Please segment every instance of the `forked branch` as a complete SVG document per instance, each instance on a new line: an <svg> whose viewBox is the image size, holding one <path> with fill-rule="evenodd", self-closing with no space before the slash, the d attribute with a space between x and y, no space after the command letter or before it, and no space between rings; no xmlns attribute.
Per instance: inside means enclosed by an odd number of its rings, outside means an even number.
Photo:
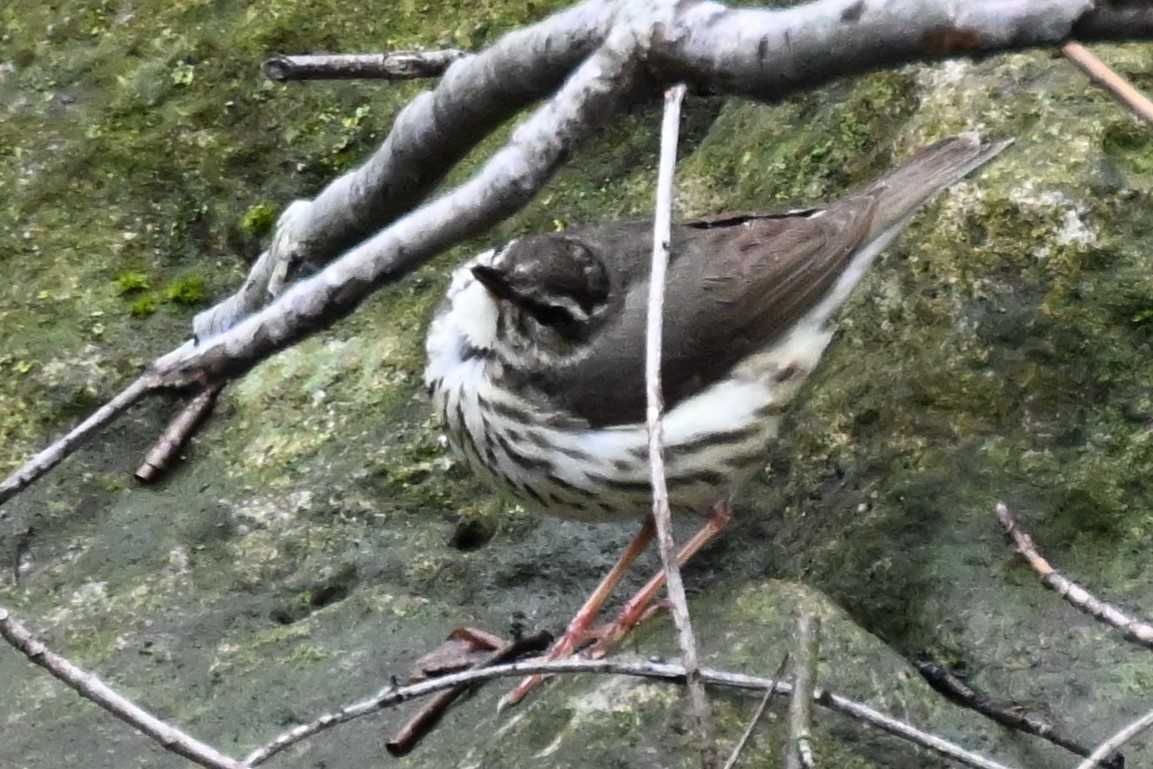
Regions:
<svg viewBox="0 0 1153 769"><path fill-rule="evenodd" d="M0 636L34 662L93 702L171 750L209 769L246 769L263 763L282 751L328 729L425 696L499 677L520 677L530 674L588 673L631 676L678 685L686 684L686 671L681 665L604 659L598 660L572 659L549 662L528 661L460 672L401 687L389 686L372 697L289 729L238 762L145 712L93 674L78 667L50 650L0 605ZM1011 769L1005 765L979 755L855 701L818 688L813 693L815 703L829 710L844 714L973 769ZM775 679L702 668L701 677L708 685L790 696L793 688L787 683Z"/></svg>
<svg viewBox="0 0 1153 769"><path fill-rule="evenodd" d="M1130 4L1079 0L1005 0L995 3L958 3L941 0L824 0L783 10L735 9L700 0L659 0L643 4L619 0L588 0L532 26L509 34L487 50L455 62L434 90L418 96L400 115L379 150L358 169L334 181L315 200L294 202L281 218L271 245L236 294L196 319L194 341L155 360L143 377L117 398L120 411L154 389L216 383L242 374L262 360L346 316L379 286L399 279L433 256L488 228L523 207L576 148L627 102L653 94L666 83L685 82L694 90L774 100L843 76L912 61L981 55L1033 46L1055 46L1073 39L1147 39L1153 37L1153 13ZM489 133L532 102L554 93L471 180L428 205L416 208L455 165ZM0 483L0 504L40 477L110 421L106 412L91 419ZM321 274L299 279L327 264Z"/></svg>

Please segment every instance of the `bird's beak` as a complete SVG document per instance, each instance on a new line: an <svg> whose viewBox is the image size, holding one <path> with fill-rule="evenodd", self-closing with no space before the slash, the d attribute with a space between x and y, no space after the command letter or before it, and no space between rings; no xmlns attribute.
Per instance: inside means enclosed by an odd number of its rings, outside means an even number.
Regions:
<svg viewBox="0 0 1153 769"><path fill-rule="evenodd" d="M474 276L495 298L513 301L515 296L509 285L504 272L499 269L483 265L474 265L471 269Z"/></svg>

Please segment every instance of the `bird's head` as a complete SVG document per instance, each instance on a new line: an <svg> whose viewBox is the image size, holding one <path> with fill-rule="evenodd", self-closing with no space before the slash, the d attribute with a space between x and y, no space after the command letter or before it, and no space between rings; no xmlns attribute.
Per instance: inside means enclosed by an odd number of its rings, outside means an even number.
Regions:
<svg viewBox="0 0 1153 769"><path fill-rule="evenodd" d="M583 243L557 234L518 238L471 267L472 274L497 304L508 326L502 330L507 334L519 334L533 344L562 349L588 338L606 312L610 293L610 280L605 266L599 257Z"/></svg>

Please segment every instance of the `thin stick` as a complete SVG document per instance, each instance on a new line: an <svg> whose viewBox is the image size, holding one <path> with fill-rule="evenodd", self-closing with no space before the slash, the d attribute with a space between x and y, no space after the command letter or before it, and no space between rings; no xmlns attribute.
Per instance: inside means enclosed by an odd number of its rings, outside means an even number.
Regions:
<svg viewBox="0 0 1153 769"><path fill-rule="evenodd" d="M67 434L43 450L0 483L0 504L4 503L42 477L146 395L159 388L156 380L146 375L137 379Z"/></svg>
<svg viewBox="0 0 1153 769"><path fill-rule="evenodd" d="M774 692L774 688L767 688L745 730L733 749L723 769L734 769L740 755L762 717L765 710ZM781 679L791 657L786 653L774 674L772 680L777 681Z"/></svg>
<svg viewBox="0 0 1153 769"><path fill-rule="evenodd" d="M389 687L373 697L284 732L265 746L253 752L240 764L159 721L91 675L48 650L0 606L0 637L73 689L175 752L212 769L238 769L256 766L302 740L336 725L456 686L502 677L513 677L534 674L588 673L635 676L682 685L686 680L685 667L673 664L574 659L550 662L528 661L451 674L399 688ZM816 690L813 697L820 706L863 721L881 730L936 752L974 769L1009 769L1004 765L975 754L859 703L829 692ZM793 689L789 684L775 679L703 669L701 679L712 685L789 695ZM195 748L203 761L183 752L182 748ZM155 728L144 728L150 721Z"/></svg>
<svg viewBox="0 0 1153 769"><path fill-rule="evenodd" d="M387 54L321 55L276 56L265 61L263 67L266 75L271 79L278 82L312 80L337 80L362 79L406 80L441 76L453 62L470 54L455 48L435 51L399 51Z"/></svg>
<svg viewBox="0 0 1153 769"><path fill-rule="evenodd" d="M1080 43L1070 42L1061 47L1062 53L1095 83L1110 93L1139 117L1148 123L1153 123L1153 103L1135 88L1130 83L1101 61Z"/></svg>
<svg viewBox="0 0 1153 769"><path fill-rule="evenodd" d="M247 757L244 765L254 766L311 736L340 724L458 685L492 678L544 674L586 673L633 676L680 685L686 684L685 668L678 664L571 658L549 662L528 661L451 674L400 688L388 687L370 698L290 729ZM928 749L973 769L1010 769L1006 765L993 761L845 697L817 689L813 696L818 705L864 722L894 736ZM791 685L784 681L705 668L701 670L702 680L711 685L763 692L770 689L775 694L787 696L793 691Z"/></svg>
<svg viewBox="0 0 1153 769"><path fill-rule="evenodd" d="M1042 584L1056 592L1077 609L1120 631L1125 639L1138 645L1153 649L1153 625L1129 616L1115 607L1100 600L1076 583L1058 573L1040 554L1030 536L1019 527L1004 503L998 502L996 508L997 516L1007 535L1012 538L1018 552L1041 577Z"/></svg>
<svg viewBox="0 0 1153 769"><path fill-rule="evenodd" d="M1104 766L1107 757L1127 742L1153 726L1153 711L1150 711L1115 734L1104 742L1076 767L1076 769L1096 769L1100 766Z"/></svg>
<svg viewBox="0 0 1153 769"><path fill-rule="evenodd" d="M653 511L667 588L685 667L688 672L688 694L698 731L703 769L716 769L718 759L711 723L711 710L700 674L696 645L676 553L677 549L671 530L671 519L663 458L662 396L660 371L664 293L671 236L671 208L681 105L686 89L682 83L666 91L661 138L661 151L656 194L656 202L647 322L645 371Z"/></svg>
<svg viewBox="0 0 1153 769"><path fill-rule="evenodd" d="M151 714L111 688L98 677L74 665L62 657L52 652L42 643L34 639L31 632L11 616L7 609L0 607L0 637L24 654L30 661L46 670L53 676L114 716L159 743L166 749L208 769L242 769L242 764Z"/></svg>
<svg viewBox="0 0 1153 769"><path fill-rule="evenodd" d="M890 734L931 750L960 764L978 769L1007 769L1005 765L958 747L938 736L926 733L860 703L818 689L813 693L817 704L839 713L864 721Z"/></svg>
<svg viewBox="0 0 1153 769"><path fill-rule="evenodd" d="M809 742L812 717L813 696L819 653L820 619L811 613L803 613L798 620L797 637L797 653L794 659L793 690L790 700L789 717L789 736L786 749L786 769L811 769L814 765L811 749Z"/></svg>
<svg viewBox="0 0 1153 769"><path fill-rule="evenodd" d="M471 692L480 684L475 683L461 684L437 694L432 700L404 725L396 735L386 743L386 750L394 757L402 757L411 752L437 725L454 702L462 696ZM547 649L554 637L545 630L529 636L506 642L469 668L479 669L509 661L533 652L539 653Z"/></svg>
<svg viewBox="0 0 1153 769"><path fill-rule="evenodd" d="M1090 756L1091 750L1070 737L1058 726L1045 720L1014 703L997 703L970 684L966 683L926 654L914 656L912 662L929 685L948 699L958 705L972 710L1010 729L1036 736L1082 757ZM1111 769L1122 769L1120 763Z"/></svg>
<svg viewBox="0 0 1153 769"><path fill-rule="evenodd" d="M157 480L176 462L183 447L203 422L213 411L216 400L226 383L221 382L208 386L193 398L169 424L134 474L135 478L142 483L151 483Z"/></svg>

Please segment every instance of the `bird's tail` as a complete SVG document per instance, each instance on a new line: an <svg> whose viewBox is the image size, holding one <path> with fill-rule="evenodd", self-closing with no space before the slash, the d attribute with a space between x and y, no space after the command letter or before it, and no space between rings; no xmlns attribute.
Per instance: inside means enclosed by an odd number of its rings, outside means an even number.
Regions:
<svg viewBox="0 0 1153 769"><path fill-rule="evenodd" d="M877 236L912 214L923 204L938 193L989 161L1013 143L1012 139L990 143L982 143L977 133L964 133L943 140L920 150L901 165L872 183L863 193L877 197L877 204L872 229L872 236Z"/></svg>

